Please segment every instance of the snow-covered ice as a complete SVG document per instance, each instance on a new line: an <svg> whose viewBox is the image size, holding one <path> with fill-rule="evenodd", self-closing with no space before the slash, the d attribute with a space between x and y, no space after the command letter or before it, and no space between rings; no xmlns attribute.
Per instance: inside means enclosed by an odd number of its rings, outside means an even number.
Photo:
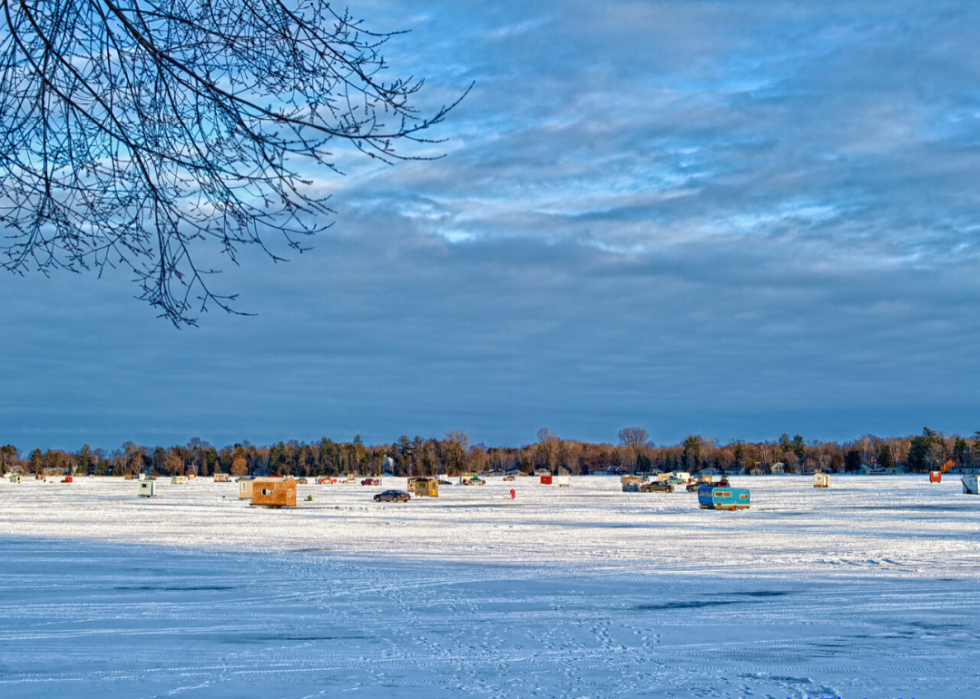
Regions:
<svg viewBox="0 0 980 699"><path fill-rule="evenodd" d="M81 478L75 484L0 482L0 697L75 696L330 697L353 692L378 697L830 697L879 699L977 696L980 679L979 497L964 495L955 479L931 486L925 477L833 477L830 490L814 489L808 477L755 477L736 480L752 490L752 510L734 513L699 510L694 493L625 494L612 477L576 478L571 489L540 485L533 479L443 488L438 499L381 505L370 498L382 489L405 486L403 479L386 479L383 487L300 485L299 496L315 498L294 510L258 510L237 499L237 485L198 480L182 487L160 480L158 499L137 499L135 482Z"/></svg>

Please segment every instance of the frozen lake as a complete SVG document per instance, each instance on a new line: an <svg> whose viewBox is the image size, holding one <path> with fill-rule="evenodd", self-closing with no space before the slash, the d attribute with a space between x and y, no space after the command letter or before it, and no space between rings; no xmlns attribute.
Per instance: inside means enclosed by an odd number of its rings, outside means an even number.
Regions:
<svg viewBox="0 0 980 699"><path fill-rule="evenodd" d="M833 479L831 490L814 490L811 479L784 477L736 479L752 490L752 510L736 513L699 511L694 494L623 494L613 477L578 478L567 491L523 479L473 488L445 487L439 499L380 506L369 499L381 489L347 485L300 486L301 507L294 511L256 510L237 500L236 485L202 481L179 487L162 481L157 500L137 500L134 482L85 478L74 484L0 483L0 580L5 614L0 615L0 696L76 696L327 697L350 693L390 697L841 697L845 699L975 697L980 686L980 629L974 615L980 601L979 499L961 494L958 481L931 486L921 477Z"/></svg>

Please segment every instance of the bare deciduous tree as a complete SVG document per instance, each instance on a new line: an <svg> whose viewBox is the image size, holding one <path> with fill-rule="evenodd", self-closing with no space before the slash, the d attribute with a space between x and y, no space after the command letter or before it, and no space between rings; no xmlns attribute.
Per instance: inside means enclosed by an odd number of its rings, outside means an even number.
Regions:
<svg viewBox="0 0 980 699"><path fill-rule="evenodd" d="M161 466L166 473L172 476L183 475L184 471L184 462L174 449L168 449L165 454L161 462Z"/></svg>
<svg viewBox="0 0 980 699"><path fill-rule="evenodd" d="M207 279L215 270L197 265L200 243L208 241L234 262L243 246L257 246L275 260L285 259L266 245L270 235L281 235L289 248L301 253L304 239L326 227L326 197L315 192L300 165L304 159L337 173L332 148L339 143L350 144L368 156L392 162L398 140L424 141L421 132L443 120L453 104L422 119L409 102L423 84L415 79L384 81L385 61L379 51L392 34L370 32L347 14L337 14L326 0L148 0L133 4L109 0L66 0L40 3L0 1L0 220L6 236L4 268L19 273L63 269L75 272L121 266L134 272L143 298L176 324L196 324L191 315L212 303L232 313L232 296L213 293Z"/></svg>
<svg viewBox="0 0 980 699"><path fill-rule="evenodd" d="M646 430L638 427L630 427L619 430L618 435L624 456L624 460L631 473L635 466L641 449L649 442L649 436Z"/></svg>
<svg viewBox="0 0 980 699"><path fill-rule="evenodd" d="M458 430L452 430L446 433L442 448L445 463L451 474L458 473L462 473L466 468L466 454L469 447L470 437L466 431Z"/></svg>

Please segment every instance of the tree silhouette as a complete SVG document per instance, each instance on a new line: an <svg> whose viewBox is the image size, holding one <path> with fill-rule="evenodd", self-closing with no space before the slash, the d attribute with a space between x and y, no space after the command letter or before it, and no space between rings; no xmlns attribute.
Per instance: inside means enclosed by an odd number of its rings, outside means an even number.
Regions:
<svg viewBox="0 0 980 699"><path fill-rule="evenodd" d="M304 160L338 173L330 148L346 142L368 156L389 162L405 158L394 152L397 141L428 141L420 133L443 120L454 103L423 119L409 103L423 82L412 78L384 82L385 62L379 50L394 34L370 32L346 13L337 14L325 0L143 0L137 4L108 0L62 0L56 3L0 0L0 224L5 230L3 267L16 273L97 270L119 266L133 270L143 298L175 324L197 324L192 315L214 304L231 313L234 296L213 293L207 281L215 269L195 262L202 242L210 241L234 263L243 246L257 246L276 261L285 259L266 245L270 236L281 236L287 246L301 253L304 239L326 228L331 211L300 170Z"/></svg>

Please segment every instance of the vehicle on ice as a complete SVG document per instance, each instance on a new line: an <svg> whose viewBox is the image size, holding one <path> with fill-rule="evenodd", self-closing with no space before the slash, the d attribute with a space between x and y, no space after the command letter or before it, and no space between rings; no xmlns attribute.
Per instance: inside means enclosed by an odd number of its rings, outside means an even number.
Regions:
<svg viewBox="0 0 980 699"><path fill-rule="evenodd" d="M388 490L374 496L374 500L377 502L406 502L411 499L411 495L405 491L397 490Z"/></svg>
<svg viewBox="0 0 980 699"><path fill-rule="evenodd" d="M674 488L673 484L662 482L648 482L640 485L638 490L641 492L673 492Z"/></svg>

